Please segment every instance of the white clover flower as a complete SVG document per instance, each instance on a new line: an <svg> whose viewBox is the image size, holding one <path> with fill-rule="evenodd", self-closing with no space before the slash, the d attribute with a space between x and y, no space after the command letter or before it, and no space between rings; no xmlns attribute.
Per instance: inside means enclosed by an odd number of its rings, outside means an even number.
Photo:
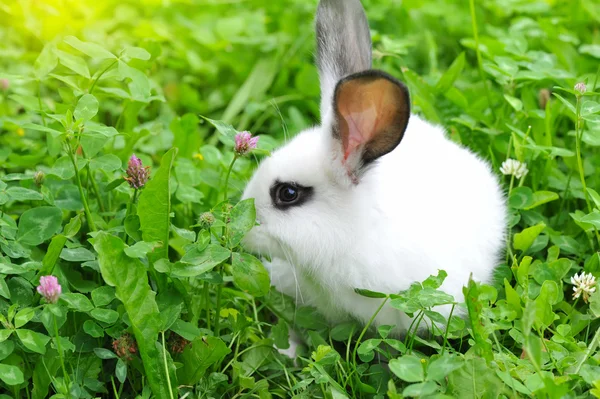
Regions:
<svg viewBox="0 0 600 399"><path fill-rule="evenodd" d="M582 296L585 303L587 303L590 296L592 294L596 291L596 278L590 273L582 272L580 275L576 274L571 278L571 282L573 285L573 298L576 299Z"/></svg>
<svg viewBox="0 0 600 399"><path fill-rule="evenodd" d="M526 175L529 172L526 164L514 159L508 159L503 162L500 168L501 173L505 175L512 175L519 179Z"/></svg>

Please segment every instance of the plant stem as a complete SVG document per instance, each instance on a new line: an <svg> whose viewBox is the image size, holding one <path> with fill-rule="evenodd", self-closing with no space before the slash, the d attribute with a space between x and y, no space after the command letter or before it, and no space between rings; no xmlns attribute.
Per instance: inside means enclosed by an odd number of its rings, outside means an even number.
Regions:
<svg viewBox="0 0 600 399"><path fill-rule="evenodd" d="M222 283L218 285L217 290L216 309L215 318L214 329L214 333L216 337L219 337L220 333L220 311L221 305L222 287ZM222 277L222 267L219 267L219 272Z"/></svg>
<svg viewBox="0 0 600 399"><path fill-rule="evenodd" d="M358 347L362 339L372 324L374 320L385 304L388 300L390 296L386 296L385 298L372 316L361 332L355 344L352 357L353 362L356 363L356 355Z"/></svg>
<svg viewBox="0 0 600 399"><path fill-rule="evenodd" d="M587 186L585 179L585 175L582 157L581 156L581 141L583 133L582 127L583 123L581 116L581 95L577 95L576 112L576 153L578 168L588 212L590 214L593 210L589 197ZM600 234L594 226L594 231L599 244L600 246Z"/></svg>
<svg viewBox="0 0 600 399"><path fill-rule="evenodd" d="M111 376L111 380L114 394L115 394L115 398L118 399L119 399L119 395L116 388L116 385L115 385L113 376Z"/></svg>
<svg viewBox="0 0 600 399"><path fill-rule="evenodd" d="M228 185L231 172L236 161L238 157L236 156L238 155L234 155L233 159L228 169L225 180L224 191L224 201L227 201L228 199Z"/></svg>
<svg viewBox="0 0 600 399"><path fill-rule="evenodd" d="M484 73L482 63L482 59L480 50L479 45L479 40L474 0L469 0L472 26L472 27L476 48L476 55L477 57L479 74L483 84L484 84L485 92L489 107L495 120L496 120L496 115L494 109L492 105L491 97L489 92L487 82Z"/></svg>
<svg viewBox="0 0 600 399"><path fill-rule="evenodd" d="M594 337L587 350L584 357L581 359L576 368L576 369L573 374L575 375L579 374L581 368L585 362L591 355L600 342L600 329L598 329L595 334Z"/></svg>
<svg viewBox="0 0 600 399"><path fill-rule="evenodd" d="M215 336L219 336L220 330L220 312L221 302L222 288L222 284L219 284L217 288L216 310L215 319L215 325L214 332ZM230 164L226 175L223 194L223 200L224 202L228 201L228 187L230 175L238 156L234 154L231 164ZM222 234L225 238L225 242L227 242L226 236L227 228L226 225L223 229L223 234ZM223 267L219 265L218 270L222 278L223 272ZM231 256L230 262L233 264L233 260Z"/></svg>
<svg viewBox="0 0 600 399"><path fill-rule="evenodd" d="M69 142L67 141L68 152L75 171L75 175L80 197L82 201L87 220L91 231L96 231L96 227L92 218L92 215L85 194L84 194L78 167L77 166L77 162L76 157L71 146Z"/></svg>
<svg viewBox="0 0 600 399"><path fill-rule="evenodd" d="M576 151L578 167L581 181L585 198L586 204L588 208L588 212L592 212L592 209L587 190L587 185L586 185L584 169L581 154L581 140L583 133L581 128L582 123L580 114L581 110L581 97L579 94L577 97L576 112Z"/></svg>
<svg viewBox="0 0 600 399"><path fill-rule="evenodd" d="M446 345L447 343L449 347L450 346L447 339L449 327L451 320L455 307L456 304L452 304L452 307L450 313L448 317L448 321L444 334L444 344L442 348L441 355L443 355L445 351Z"/></svg>
<svg viewBox="0 0 600 399"><path fill-rule="evenodd" d="M208 282L204 282L203 291L204 303L205 307L206 317L207 329L211 329L210 313L209 298L210 300L209 291L209 287Z"/></svg>
<svg viewBox="0 0 600 399"><path fill-rule="evenodd" d="M97 183L93 175L88 163L86 166L86 169L88 177L88 181L91 182L93 191L98 203L98 205L102 213L106 212L105 211L105 208L100 195ZM86 152L82 151L85 158L85 153Z"/></svg>
<svg viewBox="0 0 600 399"><path fill-rule="evenodd" d="M45 127L46 125L46 121L44 116L44 112L42 108L41 90L41 83L38 79L37 84L38 82L38 104L40 111L40 115L42 119L42 123Z"/></svg>
<svg viewBox="0 0 600 399"><path fill-rule="evenodd" d="M173 390L171 384L168 366L167 361L166 347L165 344L164 331L161 331L163 355L163 359L165 370L170 398L170 399L174 399L173 394Z"/></svg>
<svg viewBox="0 0 600 399"><path fill-rule="evenodd" d="M54 328L55 330L57 349L59 354L59 358L66 386L65 387L65 392L69 392L70 381L64 362L62 349L60 343L60 339L57 321L56 322L56 317L53 313Z"/></svg>
<svg viewBox="0 0 600 399"><path fill-rule="evenodd" d="M92 94L95 87L100 78L113 66L120 60L118 59L117 59L106 68L102 71L94 81L91 87L90 86L89 94Z"/></svg>

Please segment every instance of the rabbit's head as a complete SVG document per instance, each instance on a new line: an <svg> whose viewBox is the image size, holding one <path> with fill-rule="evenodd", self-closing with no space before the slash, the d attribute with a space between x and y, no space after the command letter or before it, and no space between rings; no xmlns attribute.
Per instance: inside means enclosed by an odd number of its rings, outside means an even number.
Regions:
<svg viewBox="0 0 600 399"><path fill-rule="evenodd" d="M295 263L314 263L326 247L328 255L335 256L336 248L343 248L335 242L343 239L345 235L352 234L352 220L368 200L368 195L355 195L359 191L368 192L369 177L379 158L393 150L401 141L409 120L410 106L408 90L404 85L386 73L371 69L371 39L366 16L359 0L320 0L316 19L317 57L321 90L321 126L306 130L262 162L244 192L244 198L255 198L259 226L254 228L244 241L247 248L263 255L292 258Z"/></svg>

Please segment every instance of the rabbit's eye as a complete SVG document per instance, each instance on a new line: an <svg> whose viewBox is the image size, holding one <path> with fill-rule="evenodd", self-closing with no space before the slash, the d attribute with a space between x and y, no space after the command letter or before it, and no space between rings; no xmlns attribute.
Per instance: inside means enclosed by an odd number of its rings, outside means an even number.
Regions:
<svg viewBox="0 0 600 399"><path fill-rule="evenodd" d="M276 208L283 209L287 208L287 207L300 205L310 198L313 190L312 187L305 187L295 183L287 182L282 183L277 181L271 188L270 193L273 204Z"/></svg>
<svg viewBox="0 0 600 399"><path fill-rule="evenodd" d="M289 203L297 200L298 198L298 190L294 187L290 185L281 185L283 186L279 188L278 197L281 202Z"/></svg>

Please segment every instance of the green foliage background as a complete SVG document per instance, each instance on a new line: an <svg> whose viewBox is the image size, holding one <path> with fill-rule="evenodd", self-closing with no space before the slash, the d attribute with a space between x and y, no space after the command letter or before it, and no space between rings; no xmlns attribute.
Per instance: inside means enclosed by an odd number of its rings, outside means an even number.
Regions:
<svg viewBox="0 0 600 399"><path fill-rule="evenodd" d="M417 317L447 325L446 332L433 329L428 339L410 332L402 339L349 322L330 328L309 308L294 309L290 300L270 289L264 266L238 244L255 223L253 201L236 202L257 160L297 132L318 122L318 76L313 64L315 0L241 1L117 0L3 0L0 6L0 398L90 397L261 397L333 398L354 397L600 397L600 291L574 301L571 276L584 272L600 277L600 204L598 168L600 164L600 4L593 0L423 0L363 0L373 32L375 66L401 78L410 88L414 111L446 128L450 137L488 159L496 172L508 157L526 163L530 173L522 178L503 177L511 213L505 262L497 268L493 285L467 284L464 298L451 298L437 290L446 274L442 272L400 294L357 291ZM151 181L137 193L122 180L132 152L151 168ZM58 304L45 304L35 290L41 275L57 275L64 292ZM259 147L250 157L233 158L233 135L243 129L261 136ZM305 339L296 364L273 349L288 347L287 332L293 326ZM435 311L435 305L450 303L469 317L446 320ZM573 89L581 81L588 87L585 95ZM207 225L204 212L213 212L215 223ZM460 193L439 193L439 201Z"/></svg>

